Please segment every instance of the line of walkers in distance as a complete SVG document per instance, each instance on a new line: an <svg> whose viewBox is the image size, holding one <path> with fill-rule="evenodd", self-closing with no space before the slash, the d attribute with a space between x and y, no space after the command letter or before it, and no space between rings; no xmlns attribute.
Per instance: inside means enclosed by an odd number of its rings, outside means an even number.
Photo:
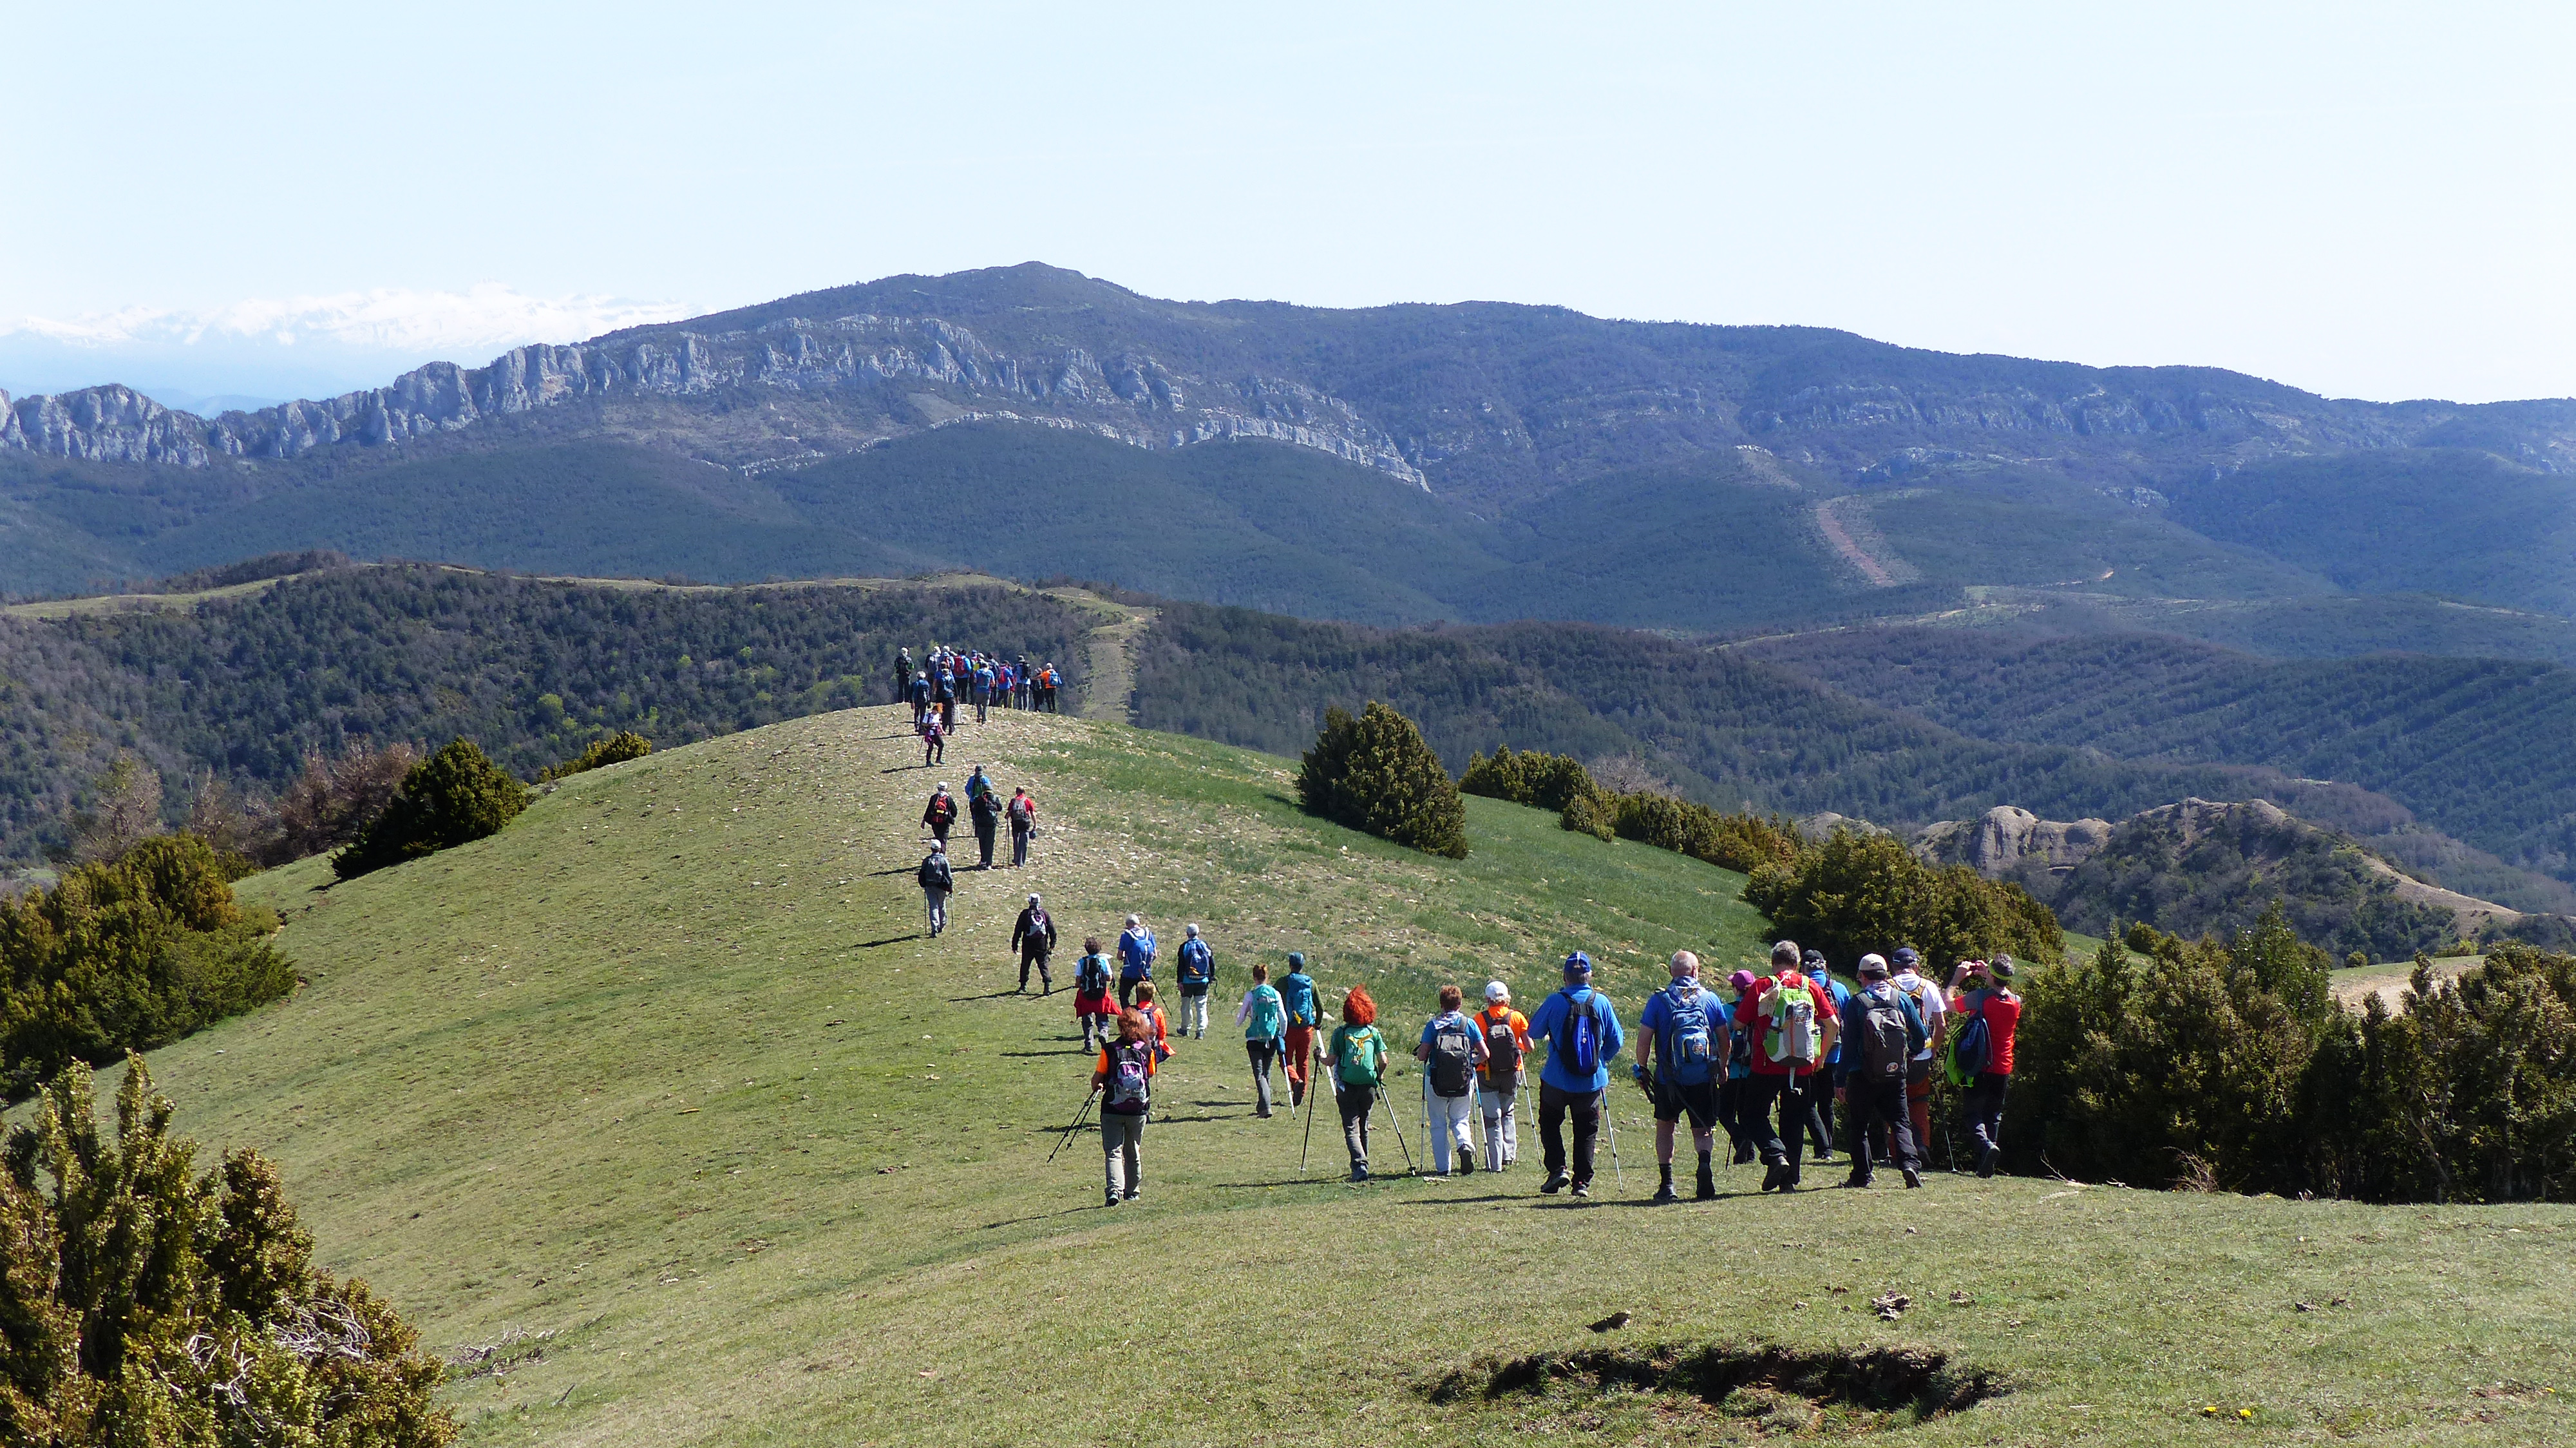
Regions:
<svg viewBox="0 0 2576 1448"><path fill-rule="evenodd" d="M972 705L977 723L987 722L991 707L1057 712L1062 677L1052 661L1032 664L1025 654L1010 662L977 650L960 651L934 642L925 651L921 666L916 670L909 647L899 648L896 666L897 701L911 704L914 729L924 742L924 768L944 758L944 741L956 733L960 705Z"/></svg>
<svg viewBox="0 0 2576 1448"><path fill-rule="evenodd" d="M1714 1132L1727 1134L1735 1163L1764 1162L1763 1192L1799 1190L1803 1147L1812 1140L1819 1165L1831 1163L1837 1105L1849 1130L1850 1188L1871 1186L1877 1163L1894 1164L1908 1187L1920 1187L1935 1072L1962 1089L1958 1124L1973 1145L1978 1175L1993 1175L2021 1005L2009 956L1958 962L1945 989L1924 975L1914 948L1860 958L1857 990L1833 978L1821 955L1785 940L1773 946L1768 974L1734 971L1723 995L1702 985L1698 958L1685 950L1668 961L1669 982L1639 1012L1631 1077L1653 1101L1661 1203L1677 1201L1672 1166L1678 1124L1687 1117L1697 1154L1696 1197L1714 1198ZM1593 963L1579 950L1563 961L1564 985L1524 1018L1499 980L1485 986L1483 1009L1467 1016L1460 987L1445 985L1410 1054L1423 1065L1423 1114L1433 1176L1476 1171L1481 1118L1483 1169L1504 1172L1518 1161L1519 1113L1532 1056L1538 1056L1538 1130L1547 1175L1539 1191L1590 1197L1613 1062L1629 1045L1616 1004L1592 986ZM1113 962L1093 937L1076 971L1074 1008L1087 1050L1097 1052L1091 1083L1100 1104L1109 1204L1135 1199L1154 1080L1175 1035L1205 1038L1215 957L1195 924L1181 949L1182 1028L1172 1031L1155 999L1153 933L1131 914ZM1277 983L1258 962L1238 1009L1260 1118L1273 1116L1272 1069L1285 1074L1291 1109L1306 1105L1317 1078L1332 1086L1354 1183L1369 1179L1371 1121L1383 1098L1391 1051L1366 988L1354 985L1341 999L1339 1025L1323 1036L1323 996L1298 953ZM1039 906L1034 895L1014 935L1025 991ZM1049 992L1043 949L1033 956Z"/></svg>
<svg viewBox="0 0 2576 1448"><path fill-rule="evenodd" d="M1004 802L980 762L966 779L967 811L979 850L978 869L993 869L998 827L1007 821L1011 834L1013 868L1026 866L1038 827L1037 800L1026 785L1018 786L1009 800ZM929 937L936 939L948 924L948 901L955 888L954 869L946 851L950 834L960 812L946 782L941 781L926 803L921 822L933 836L928 851L916 869L916 880L925 895ZM1052 924L1047 925L1048 949L1053 949ZM1029 905L1035 910L1039 899L1032 894ZM1025 989L1027 968L1023 967L1022 984Z"/></svg>

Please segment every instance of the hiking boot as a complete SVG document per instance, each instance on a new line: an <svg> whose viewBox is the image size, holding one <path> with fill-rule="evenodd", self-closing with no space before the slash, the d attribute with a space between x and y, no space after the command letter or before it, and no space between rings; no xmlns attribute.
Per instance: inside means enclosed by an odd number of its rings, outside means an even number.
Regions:
<svg viewBox="0 0 2576 1448"><path fill-rule="evenodd" d="M1553 1195L1565 1189L1570 1179L1562 1172L1553 1172L1543 1181L1539 1189L1542 1194Z"/></svg>
<svg viewBox="0 0 2576 1448"><path fill-rule="evenodd" d="M1108 1208L1114 1208L1120 1205L1122 1199L1116 1192L1108 1192L1105 1197L1104 1206Z"/></svg>
<svg viewBox="0 0 2576 1448"><path fill-rule="evenodd" d="M1259 1119L1270 1119L1273 1113L1270 1109L1265 1107L1256 1110L1256 1117Z"/></svg>
<svg viewBox="0 0 2576 1448"><path fill-rule="evenodd" d="M1868 1189L1872 1184L1873 1178L1869 1175L1856 1173L1847 1177L1843 1184L1846 1189Z"/></svg>
<svg viewBox="0 0 2576 1448"><path fill-rule="evenodd" d="M1669 1204L1679 1201L1678 1196L1669 1180L1661 1184L1651 1200L1656 1204Z"/></svg>
<svg viewBox="0 0 2576 1448"><path fill-rule="evenodd" d="M1731 1154L1730 1165L1747 1165L1757 1160L1757 1154L1753 1147L1749 1145L1738 1145Z"/></svg>
<svg viewBox="0 0 2576 1448"><path fill-rule="evenodd" d="M1794 1193L1800 1189L1800 1183L1798 1177L1791 1175L1784 1175L1778 1189L1783 1194Z"/></svg>
<svg viewBox="0 0 2576 1448"><path fill-rule="evenodd" d="M1461 1175L1473 1174L1477 1170L1472 1155L1466 1155L1461 1157L1458 1170Z"/></svg>
<svg viewBox="0 0 2576 1448"><path fill-rule="evenodd" d="M1778 1189L1786 1171L1784 1166L1775 1164L1767 1167L1760 1187L1761 1191L1767 1193Z"/></svg>
<svg viewBox="0 0 2576 1448"><path fill-rule="evenodd" d="M1353 1183L1361 1183L1369 1180L1369 1173L1365 1165L1354 1164L1351 1170L1349 1180Z"/></svg>
<svg viewBox="0 0 2576 1448"><path fill-rule="evenodd" d="M1138 1200L1140 1194L1137 1189L1129 1189L1123 1195L1123 1200L1132 1202Z"/></svg>
<svg viewBox="0 0 2576 1448"><path fill-rule="evenodd" d="M1914 1168L1902 1168L1902 1176L1907 1189L1919 1189L1922 1185L1922 1179L1920 1171Z"/></svg>
<svg viewBox="0 0 2576 1448"><path fill-rule="evenodd" d="M1573 1185L1571 1191L1572 1197L1576 1199L1589 1199L1591 1195L1591 1184L1587 1182L1580 1182Z"/></svg>
<svg viewBox="0 0 2576 1448"><path fill-rule="evenodd" d="M1980 1178L1990 1178L1994 1175L2000 1154L1999 1148L1989 1143L1980 1148L1977 1160L1976 1173Z"/></svg>
<svg viewBox="0 0 2576 1448"><path fill-rule="evenodd" d="M1715 1199L1717 1192L1710 1167L1702 1166L1698 1173L1696 1185L1695 1199L1704 1201Z"/></svg>

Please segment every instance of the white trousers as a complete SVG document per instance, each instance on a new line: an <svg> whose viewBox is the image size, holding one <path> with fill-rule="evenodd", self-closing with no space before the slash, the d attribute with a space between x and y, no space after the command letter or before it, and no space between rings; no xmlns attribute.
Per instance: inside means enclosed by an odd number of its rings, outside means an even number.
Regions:
<svg viewBox="0 0 2576 1448"><path fill-rule="evenodd" d="M1443 1097L1425 1087L1425 1096L1429 1127L1431 1162L1434 1174L1448 1174L1452 1169L1452 1149L1462 1157L1460 1164L1472 1168L1474 1147L1471 1124L1475 1106L1475 1094L1472 1085L1466 1094L1456 1097Z"/></svg>

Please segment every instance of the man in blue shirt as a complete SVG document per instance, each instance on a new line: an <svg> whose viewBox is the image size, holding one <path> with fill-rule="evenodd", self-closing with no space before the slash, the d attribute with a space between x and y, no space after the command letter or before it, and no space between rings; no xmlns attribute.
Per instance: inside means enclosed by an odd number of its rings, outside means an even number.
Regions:
<svg viewBox="0 0 2576 1448"><path fill-rule="evenodd" d="M1840 1060L1841 1044L1839 1037L1815 1072L1798 1084L1806 1099L1806 1118L1816 1164L1823 1167L1832 1163L1832 1148L1836 1128L1833 1083ZM1833 975L1821 951L1807 950L1801 963L1805 973L1829 992L1837 1020L1854 993Z"/></svg>
<svg viewBox="0 0 2576 1448"><path fill-rule="evenodd" d="M1149 928L1143 925L1138 915L1129 914L1118 942L1120 962L1119 997L1122 1009L1131 1007L1133 991L1139 983L1150 979L1156 954L1156 942Z"/></svg>
<svg viewBox="0 0 2576 1448"><path fill-rule="evenodd" d="M1321 1003L1315 983L1307 973L1303 953L1291 952L1286 958L1288 973L1277 983L1288 1025L1282 1047L1286 1074L1290 1083L1292 1108L1303 1103L1314 1061Z"/></svg>
<svg viewBox="0 0 2576 1448"><path fill-rule="evenodd" d="M1653 1099L1660 1184L1653 1199L1658 1205L1675 1202L1672 1165L1676 1121L1687 1110L1698 1159L1696 1198L1708 1201L1716 1196L1712 1167L1712 1127L1717 1118L1717 1078L1718 1038L1727 1028L1726 1007L1699 983L1699 961L1692 952L1680 951L1671 956L1668 986L1652 995L1641 1012L1639 1050L1633 1074Z"/></svg>
<svg viewBox="0 0 2576 1448"><path fill-rule="evenodd" d="M1611 1061L1625 1045L1614 1006L1591 987L1592 962L1579 950L1564 961L1565 987L1544 1001L1529 1026L1532 1039L1549 1041L1540 1086L1540 1130L1548 1176L1540 1191L1550 1195L1571 1184L1576 1198L1588 1198L1593 1172L1595 1138L1599 1130ZM1570 1179L1562 1128L1569 1111L1573 1117L1575 1138Z"/></svg>

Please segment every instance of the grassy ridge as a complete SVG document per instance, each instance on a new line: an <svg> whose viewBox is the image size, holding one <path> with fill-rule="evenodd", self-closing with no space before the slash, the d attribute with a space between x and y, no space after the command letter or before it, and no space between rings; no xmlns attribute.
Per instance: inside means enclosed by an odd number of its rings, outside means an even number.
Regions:
<svg viewBox="0 0 2576 1448"><path fill-rule="evenodd" d="M282 941L311 979L293 999L155 1055L188 1131L275 1152L331 1267L367 1273L445 1346L546 1331L542 1357L448 1390L473 1443L1234 1443L1267 1435L1346 1443L1739 1438L1748 1421L1635 1395L1431 1403L1420 1390L1482 1354L1760 1338L1804 1346L1922 1343L2009 1375L2012 1395L1903 1432L1903 1442L2176 1442L2207 1403L2252 1407L2266 1430L2382 1442L2540 1440L2572 1426L2553 1396L2469 1397L2467 1383L2565 1381L2556 1305L2576 1283L2566 1209L2406 1210L2158 1196L2041 1181L1937 1181L1921 1195L1826 1193L1650 1211L1641 1097L1617 1092L1622 1154L1642 1169L1589 1210L1530 1196L1535 1174L1339 1185L1329 1116L1301 1181L1294 1122L1256 1122L1229 1031L1180 1049L1147 1141L1147 1197L1113 1214L1097 1210L1098 1154L1086 1135L1049 1168L1043 1156L1083 1092L1066 1000L1013 999L1004 940L1022 889L1043 889L1068 930L1105 932L1124 909L1207 925L1230 994L1255 953L1309 949L1329 989L1366 978L1409 1033L1437 980L1502 974L1533 1002L1570 944L1605 959L1605 985L1631 1013L1663 952L1691 944L1725 967L1761 944L1737 877L1661 851L1564 834L1542 813L1471 799L1471 858L1439 863L1295 814L1281 760L1075 719L1013 717L966 735L944 777L983 757L1046 800L1050 829L1029 872L962 875L957 928L935 948L916 937L915 820L927 779L891 709L816 716L573 778L498 837L328 890L318 861L247 881L244 894L290 914ZM1858 1303L1891 1285L1916 1299L1904 1321L1883 1325ZM1597 1338L1580 1325L1615 1308L1637 1314L1624 1336Z"/></svg>

